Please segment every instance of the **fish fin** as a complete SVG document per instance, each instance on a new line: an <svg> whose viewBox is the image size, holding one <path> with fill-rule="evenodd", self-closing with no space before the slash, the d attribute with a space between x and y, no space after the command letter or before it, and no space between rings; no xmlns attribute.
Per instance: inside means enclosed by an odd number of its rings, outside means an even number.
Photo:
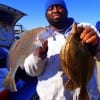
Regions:
<svg viewBox="0 0 100 100"><path fill-rule="evenodd" d="M72 26L71 34L72 32L73 34L76 33L77 29L77 23L74 22Z"/></svg>
<svg viewBox="0 0 100 100"><path fill-rule="evenodd" d="M80 87L79 99L80 100L90 100L89 95L87 91L86 87L82 87L81 89Z"/></svg>
<svg viewBox="0 0 100 100"><path fill-rule="evenodd" d="M65 88L69 90L73 90L77 88L77 86L75 86L74 82L70 79L66 82L65 87Z"/></svg>
<svg viewBox="0 0 100 100"><path fill-rule="evenodd" d="M4 79L2 84L3 86L4 87L9 90L14 92L18 91L17 90L15 83L15 80L11 78L11 76L9 72L8 74L5 79Z"/></svg>

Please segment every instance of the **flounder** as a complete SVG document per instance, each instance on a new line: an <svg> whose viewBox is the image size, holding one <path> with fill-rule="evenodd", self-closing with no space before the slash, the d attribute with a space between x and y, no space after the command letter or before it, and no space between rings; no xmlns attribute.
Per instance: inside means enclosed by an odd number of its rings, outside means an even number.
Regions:
<svg viewBox="0 0 100 100"><path fill-rule="evenodd" d="M87 84L91 78L93 74L95 62L95 60L89 49L89 48L88 44L84 43L80 38L80 36L83 30L84 30L83 26L78 27L76 23L73 23L73 26L71 32L70 32L68 37L63 45L61 49L60 55L61 65L63 70L65 74L68 78L68 79L65 85L65 88L69 90L73 90L77 88L80 88L79 99L80 100L89 100L89 96L86 88Z"/></svg>

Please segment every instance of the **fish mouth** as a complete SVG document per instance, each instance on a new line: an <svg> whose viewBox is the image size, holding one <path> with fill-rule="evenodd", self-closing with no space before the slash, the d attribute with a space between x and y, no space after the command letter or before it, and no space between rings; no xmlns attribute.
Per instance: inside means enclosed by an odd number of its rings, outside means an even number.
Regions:
<svg viewBox="0 0 100 100"><path fill-rule="evenodd" d="M38 41L35 41L34 44L34 48L37 48L42 47L42 43L39 39Z"/></svg>

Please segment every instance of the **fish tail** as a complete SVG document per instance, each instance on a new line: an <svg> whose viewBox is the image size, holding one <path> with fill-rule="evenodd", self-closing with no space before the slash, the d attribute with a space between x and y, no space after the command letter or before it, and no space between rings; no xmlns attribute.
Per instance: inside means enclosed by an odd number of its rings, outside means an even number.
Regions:
<svg viewBox="0 0 100 100"><path fill-rule="evenodd" d="M86 87L84 88L80 88L79 100L90 100L89 95L87 91Z"/></svg>
<svg viewBox="0 0 100 100"><path fill-rule="evenodd" d="M17 90L15 82L15 80L11 78L11 74L9 72L8 74L4 80L2 84L5 88L11 91L16 92Z"/></svg>

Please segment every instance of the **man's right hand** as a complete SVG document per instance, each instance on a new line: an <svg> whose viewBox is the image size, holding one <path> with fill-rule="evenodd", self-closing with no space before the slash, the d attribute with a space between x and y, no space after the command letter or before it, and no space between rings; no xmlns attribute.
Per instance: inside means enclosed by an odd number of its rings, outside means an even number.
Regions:
<svg viewBox="0 0 100 100"><path fill-rule="evenodd" d="M43 59L47 56L48 46L48 41L45 41L42 45L42 47L37 48L38 56Z"/></svg>

